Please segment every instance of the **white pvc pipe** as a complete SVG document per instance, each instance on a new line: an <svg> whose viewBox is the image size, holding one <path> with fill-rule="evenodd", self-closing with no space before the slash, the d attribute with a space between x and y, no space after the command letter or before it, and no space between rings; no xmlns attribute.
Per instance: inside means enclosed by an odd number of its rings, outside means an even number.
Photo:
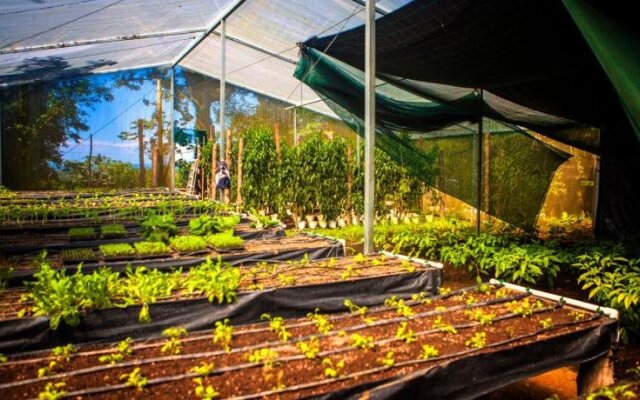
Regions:
<svg viewBox="0 0 640 400"><path fill-rule="evenodd" d="M375 120L375 93L376 49L375 26L375 0L366 0L365 35L365 92L364 97L365 107L365 130L364 134L365 140L364 186L364 254L367 255L374 252L373 230L375 215L375 165L374 161L376 125Z"/></svg>
<svg viewBox="0 0 640 400"><path fill-rule="evenodd" d="M442 269L445 267L442 263L426 260L419 258L415 258L411 257L386 251L381 251L381 255L382 254L386 256L417 263L438 269Z"/></svg>
<svg viewBox="0 0 640 400"><path fill-rule="evenodd" d="M504 287L515 291L528 293L534 296L557 302L563 302L571 306L587 310L593 312L600 312L614 319L619 319L619 313L617 310L610 308L598 306L593 304L541 291L513 284L500 281L496 279L491 279L490 283L494 285L500 285Z"/></svg>

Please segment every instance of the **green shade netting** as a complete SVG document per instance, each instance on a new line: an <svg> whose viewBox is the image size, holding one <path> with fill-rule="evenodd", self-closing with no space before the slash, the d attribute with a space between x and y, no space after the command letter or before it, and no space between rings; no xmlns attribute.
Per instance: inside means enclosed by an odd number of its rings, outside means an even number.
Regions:
<svg viewBox="0 0 640 400"><path fill-rule="evenodd" d="M428 184L471 205L476 205L476 181L478 173L476 165L477 123L480 113L488 110L479 91L463 92L456 99L445 104L426 99L388 82L379 79L376 83L376 145L413 174ZM484 132L489 138L491 158L482 165L490 170L485 183L483 192L488 195L480 208L496 217L525 229L533 227L555 170L567 159L567 155L557 151L514 127L486 118ZM304 48L295 73L296 77L316 91L339 117L363 137L364 130L364 72L323 54L313 48Z"/></svg>
<svg viewBox="0 0 640 400"><path fill-rule="evenodd" d="M606 12L584 0L563 0L564 4L611 81L622 103L624 109L638 138L640 138L640 34L637 29L628 26L618 18L614 19Z"/></svg>

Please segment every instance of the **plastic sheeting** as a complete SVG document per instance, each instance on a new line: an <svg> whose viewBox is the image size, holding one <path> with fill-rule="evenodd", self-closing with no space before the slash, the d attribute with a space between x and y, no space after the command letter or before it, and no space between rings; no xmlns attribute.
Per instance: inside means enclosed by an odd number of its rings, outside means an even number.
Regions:
<svg viewBox="0 0 640 400"><path fill-rule="evenodd" d="M70 343L82 343L100 341L116 341L129 337L136 338L155 337L165 328L181 325L191 331L211 329L216 321L229 318L234 325L259 322L261 314L268 313L288 318L301 317L319 307L323 313L344 311L343 299L348 298L360 305L369 306L380 304L392 294L406 299L413 293L426 292L434 296L442 283L442 269L428 268L421 271L347 281L330 282L312 285L277 288L239 295L237 302L222 305L211 304L205 298L160 302L149 305L152 321L144 324L137 321L141 306L133 306L122 309L114 308L92 311L83 315L81 324L76 327L68 327L63 322L57 331L50 330L48 318L30 318L0 321L0 352L7 353L32 350Z"/></svg>

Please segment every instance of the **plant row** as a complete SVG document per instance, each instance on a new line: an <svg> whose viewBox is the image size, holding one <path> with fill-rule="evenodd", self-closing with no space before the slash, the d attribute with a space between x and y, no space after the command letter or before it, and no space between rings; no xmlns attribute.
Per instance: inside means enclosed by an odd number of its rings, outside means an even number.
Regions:
<svg viewBox="0 0 640 400"><path fill-rule="evenodd" d="M45 316L49 318L52 329L56 329L61 321L73 327L80 322L82 313L88 310L135 305L143 305L138 319L143 322L150 321L149 305L161 300L195 297L207 297L209 302L222 303L235 301L238 290L252 291L270 288L324 283L334 281L342 281L401 273L412 273L424 268L419 264L384 256L366 257L360 255L353 257L312 261L306 257L299 261L273 264L263 262L251 267L233 268L219 259L213 262L210 257L203 263L183 273L180 268L167 272L141 267L128 267L122 275L105 267L89 274L83 273L81 265L74 273L54 269L46 260L42 260L32 282L25 282L26 290L20 300L24 307L17 313L17 317L30 316ZM11 302L13 298L7 293L7 301Z"/></svg>
<svg viewBox="0 0 640 400"><path fill-rule="evenodd" d="M530 344L538 337L548 340L608 322L599 315L533 297L529 295L487 285L445 293L433 299L417 292L409 301L390 296L383 306L365 308L345 299L346 314L324 315L318 310L298 320L263 314L263 324L235 327L226 320L216 322L211 332L188 333L184 327L178 326L164 330L162 340L138 342L128 339L116 344L77 348L71 345L55 348L50 353L7 360L0 368L0 393L10 397L18 392L29 397L94 395L98 398L208 398L237 396L243 398L297 398L329 393L364 383L376 382L443 365L451 360L488 351L494 352L508 347L513 351Z"/></svg>

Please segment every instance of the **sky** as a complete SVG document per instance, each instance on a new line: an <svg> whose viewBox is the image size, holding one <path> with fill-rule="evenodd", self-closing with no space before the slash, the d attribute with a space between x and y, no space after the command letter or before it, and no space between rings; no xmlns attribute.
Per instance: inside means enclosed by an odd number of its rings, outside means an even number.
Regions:
<svg viewBox="0 0 640 400"><path fill-rule="evenodd" d="M125 87L116 88L112 89L113 101L100 103L91 108L85 106L84 110L89 114L86 121L89 129L79 134L83 139L79 144L69 140L61 149L65 160L83 160L89 155L90 147L89 137L93 135L93 155L101 154L112 159L131 163L137 166L139 162L138 140L122 140L117 136L124 131L132 131L131 126L138 118L149 119L155 111L156 87L155 81L144 81L139 90L135 90ZM114 83L115 74L100 75L90 78L101 84L110 85ZM176 154L176 159L184 158L189 161L194 159L193 153L182 149L181 154ZM172 102L164 100L163 105L164 112L167 116ZM246 102L258 104L256 96L247 96ZM194 128L194 121L180 125L181 128ZM145 132L145 137L149 138L157 133L155 129ZM148 167L151 163L149 154L145 154L145 163ZM190 114L194 114L194 107L192 103L189 107ZM179 119L177 111L174 118ZM178 84L178 73L175 80ZM212 119L217 120L214 114ZM139 71L140 75L145 71Z"/></svg>

